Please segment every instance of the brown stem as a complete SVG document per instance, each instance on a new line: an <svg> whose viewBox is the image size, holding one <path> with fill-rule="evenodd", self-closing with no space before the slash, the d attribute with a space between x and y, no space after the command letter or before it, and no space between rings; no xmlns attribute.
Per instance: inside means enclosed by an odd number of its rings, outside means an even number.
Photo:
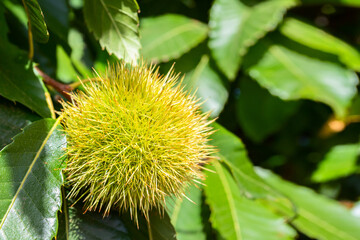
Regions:
<svg viewBox="0 0 360 240"><path fill-rule="evenodd" d="M70 101L71 99L70 92L74 89L70 86L65 84L63 84L55 80L46 74L42 71L36 66L35 68L36 70L43 79L43 82L48 85L51 86L58 92L62 95L68 100Z"/></svg>

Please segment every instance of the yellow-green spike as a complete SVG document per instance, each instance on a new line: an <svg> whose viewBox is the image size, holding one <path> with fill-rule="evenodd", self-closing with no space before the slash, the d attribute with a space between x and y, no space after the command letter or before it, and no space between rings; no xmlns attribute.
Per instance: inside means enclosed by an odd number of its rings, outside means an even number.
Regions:
<svg viewBox="0 0 360 240"><path fill-rule="evenodd" d="M63 125L68 138L67 151L69 156L66 169L67 181L72 188L69 197L77 198L83 195L87 210L97 210L104 209L105 216L113 207L123 211L129 211L136 222L138 209L146 216L149 210L154 207L163 206L166 196L183 197L184 184L192 184L193 180L202 178L201 170L205 159L211 159L210 155L214 150L212 146L208 145L208 138L213 129L209 127L208 114L201 113L199 101L194 96L183 92L183 87L178 86L179 75L171 71L162 77L155 66L147 67L143 62L136 66L129 66L119 62L116 66L109 67L105 74L94 79L89 79L89 83L85 87L85 93L72 93L73 102L63 102L63 112L64 116Z"/></svg>

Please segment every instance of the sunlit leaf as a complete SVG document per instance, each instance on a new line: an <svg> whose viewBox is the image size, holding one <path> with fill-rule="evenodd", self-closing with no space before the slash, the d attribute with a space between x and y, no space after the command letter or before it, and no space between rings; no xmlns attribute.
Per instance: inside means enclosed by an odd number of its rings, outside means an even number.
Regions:
<svg viewBox="0 0 360 240"><path fill-rule="evenodd" d="M317 170L313 173L312 180L316 182L323 182L346 176L355 172L359 168L355 165L360 154L360 144L348 144L346 145L338 145L334 147L326 154L325 158L321 161Z"/></svg>
<svg viewBox="0 0 360 240"><path fill-rule="evenodd" d="M295 5L297 1L291 0L285 0L265 1L252 7L249 7L238 0L216 0L211 8L209 26L210 26L209 41L209 46L212 51L212 54L220 68L228 78L233 80L235 78L243 57L246 53L249 47L253 45L268 32L274 29L282 19L287 9Z"/></svg>
<svg viewBox="0 0 360 240"><path fill-rule="evenodd" d="M301 21L291 18L287 18L279 30L287 37L309 47L322 51L333 54L338 56L341 61L352 69L360 72L360 53L356 49L339 39L313 26Z"/></svg>
<svg viewBox="0 0 360 240"><path fill-rule="evenodd" d="M300 186L294 184L286 181L266 170L257 168L257 171L266 182L286 195L295 203L297 211L297 216L291 223L302 232L312 238L322 240L337 240L341 239L348 240L356 240L360 238L360 223L359 219L352 215L349 210L348 210L337 202L315 193L313 190Z"/></svg>
<svg viewBox="0 0 360 240"><path fill-rule="evenodd" d="M138 6L135 0L86 0L84 3L84 13L85 21L90 31L92 31L102 47L107 49L110 54L115 54L118 58L123 59L128 62L134 62L138 59L140 46L138 26L139 22L137 13L138 9Z"/></svg>
<svg viewBox="0 0 360 240"><path fill-rule="evenodd" d="M178 240L205 240L206 236L203 230L202 218L201 211L201 201L202 191L200 186L195 186L193 185L188 188L185 194L186 194L187 198L177 199L169 199L166 205L167 209L171 222L175 228Z"/></svg>
<svg viewBox="0 0 360 240"><path fill-rule="evenodd" d="M322 102L330 106L338 117L344 117L351 102L357 91L356 86L358 83L358 78L354 72L341 66L333 62L321 60L308 55L303 54L280 44L273 44L266 41L267 48L265 52L257 63L248 69L250 76L256 80L260 85L268 89L270 93L285 100L308 99Z"/></svg>
<svg viewBox="0 0 360 240"><path fill-rule="evenodd" d="M57 212L60 208L61 204L60 186L64 183L61 171L64 152L63 150L66 145L66 141L58 121L50 119L43 119L35 122L25 128L23 133L18 134L10 145L6 146L0 153L0 228L0 239L50 239L55 236L57 229Z"/></svg>
<svg viewBox="0 0 360 240"><path fill-rule="evenodd" d="M207 35L207 26L204 24L196 20L188 18L184 16L172 14L168 14L157 17L145 18L141 20L141 34L142 54L146 60L161 61L167 61L179 57L197 45L205 39Z"/></svg>
<svg viewBox="0 0 360 240"><path fill-rule="evenodd" d="M211 211L210 219L214 228L218 230L221 235L224 239L234 240L241 239L250 239L254 240L273 239L292 239L296 233L292 228L285 224L284 219L275 215L263 206L255 202L248 199L241 194L234 180L229 173L219 162L215 161L210 169L212 172L207 172L205 191L206 195L206 200L210 207Z"/></svg>

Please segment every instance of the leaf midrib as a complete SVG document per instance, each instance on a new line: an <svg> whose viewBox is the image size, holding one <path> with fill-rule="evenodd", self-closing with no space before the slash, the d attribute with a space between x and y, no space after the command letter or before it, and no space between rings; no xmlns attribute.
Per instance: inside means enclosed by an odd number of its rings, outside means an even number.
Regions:
<svg viewBox="0 0 360 240"><path fill-rule="evenodd" d="M15 202L27 179L35 164L38 159L48 140L60 122L62 118L60 117L59 117L54 124L46 136L42 143L42 144L37 152L24 177L13 198L12 199L11 203L8 208L0 224L0 229L2 228L7 218L7 217Z"/></svg>
<svg viewBox="0 0 360 240"><path fill-rule="evenodd" d="M234 226L235 234L238 237L235 239L241 240L243 239L242 236L240 228L240 225L238 217L236 213L236 209L234 200L230 187L228 183L225 175L221 166L219 162L215 162L214 165L217 171L216 171L219 177L224 188L224 190L226 194L226 199L228 200L231 211L231 215L234 221L232 221L232 222Z"/></svg>
<svg viewBox="0 0 360 240"><path fill-rule="evenodd" d="M326 232L328 232L339 237L339 239L349 239L358 240L346 232L342 231L339 231L339 228L335 228L334 226L330 224L308 211L302 208L301 208L297 211L299 211L299 216L303 216L306 220L307 219L317 226L318 226ZM348 238L343 238L344 236Z"/></svg>
<svg viewBox="0 0 360 240"><path fill-rule="evenodd" d="M112 24L117 34L118 35L121 42L124 47L124 49L127 55L130 56L131 56L131 55L127 48L124 40L122 35L119 30L115 22L115 21L109 11L109 10L103 0L100 0L101 3Z"/></svg>
<svg viewBox="0 0 360 240"><path fill-rule="evenodd" d="M161 36L159 34L159 37L154 40L153 40L151 44L150 44L145 48L143 50L143 54L150 52L155 48L162 44L166 41L177 35L179 35L184 32L193 30L193 28L191 28L195 25L191 22L185 24L173 29L165 34ZM160 40L155 40L158 39L159 39L160 37ZM197 29L197 26L196 27Z"/></svg>

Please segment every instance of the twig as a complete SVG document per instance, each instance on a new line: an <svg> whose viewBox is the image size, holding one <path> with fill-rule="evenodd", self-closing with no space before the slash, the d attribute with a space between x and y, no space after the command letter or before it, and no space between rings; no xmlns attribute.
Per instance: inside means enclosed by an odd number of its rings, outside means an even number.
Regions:
<svg viewBox="0 0 360 240"><path fill-rule="evenodd" d="M70 86L65 84L63 84L55 80L46 74L42 71L36 66L35 68L36 70L43 79L43 82L48 85L51 86L58 92L62 95L68 100L70 101L71 99L70 92L74 89Z"/></svg>
<svg viewBox="0 0 360 240"><path fill-rule="evenodd" d="M33 38L32 31L32 27L30 17L29 11L27 6L24 0L22 0L23 5L28 19L28 35L29 47L29 51L28 58L31 60L33 57L34 53Z"/></svg>

